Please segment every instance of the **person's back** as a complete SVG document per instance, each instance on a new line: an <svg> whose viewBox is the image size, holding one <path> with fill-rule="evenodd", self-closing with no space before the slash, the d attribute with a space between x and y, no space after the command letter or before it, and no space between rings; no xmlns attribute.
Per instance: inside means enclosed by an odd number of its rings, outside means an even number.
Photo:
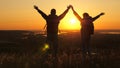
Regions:
<svg viewBox="0 0 120 68"><path fill-rule="evenodd" d="M47 37L49 33L50 34L54 34L53 35L58 33L58 26L61 19L63 19L66 14L70 8L70 6L67 7L67 8L61 15L57 16L56 14L56 10L55 9L51 9L51 14L50 15L46 15L44 12L37 8L39 7L35 6L34 7L41 15L46 21L47 25Z"/></svg>
<svg viewBox="0 0 120 68"><path fill-rule="evenodd" d="M57 15L49 15L46 20L47 22L47 33L50 34L57 34L58 32L58 27L60 20L59 20Z"/></svg>
<svg viewBox="0 0 120 68"><path fill-rule="evenodd" d="M50 46L51 51L53 51L52 54L53 52L53 56L57 58L58 42L58 26L60 22L60 20L64 18L64 17L67 13L70 8L70 6L67 7L67 8L61 15L57 16L56 14L56 10L55 9L51 9L50 15L47 15L36 6L33 7L39 12L39 13L46 21L47 26L46 24L47 28L47 39L46 44L47 42Z"/></svg>
<svg viewBox="0 0 120 68"><path fill-rule="evenodd" d="M88 18L83 18L81 21L81 26L82 28L80 29L88 33L89 34L93 34L94 32L94 26L93 22L92 17L89 16Z"/></svg>
<svg viewBox="0 0 120 68"><path fill-rule="evenodd" d="M81 17L74 9L72 5L71 6L71 7L73 11L73 13L80 22L81 24L81 36L80 40L81 38L81 43L82 55L83 61L86 60L87 57L86 56L87 52L89 56L91 59L91 49L90 44L91 36L94 32L94 27L93 22L97 19L102 15L104 15L104 13L100 13L100 14L92 18L91 15L90 17L88 13L83 13L83 18L81 18Z"/></svg>

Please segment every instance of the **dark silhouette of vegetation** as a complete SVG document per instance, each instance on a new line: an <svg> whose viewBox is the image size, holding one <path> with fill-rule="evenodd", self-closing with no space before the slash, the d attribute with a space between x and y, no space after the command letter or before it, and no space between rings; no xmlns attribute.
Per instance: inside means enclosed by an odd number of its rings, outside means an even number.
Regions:
<svg viewBox="0 0 120 68"><path fill-rule="evenodd" d="M59 43L57 44L61 45L59 48L57 56L58 56L58 68L96 68L118 68L120 67L119 63L120 53L120 34L101 34L100 31L95 32L93 38L90 40L93 41L89 44L92 45L92 51L91 49L92 55L92 57L91 57L93 61L91 62L94 64L90 64L89 59L85 61L88 61L84 64L82 64L82 51L78 48L80 43L79 37L81 33L79 31L75 32L69 31L69 32L64 34L64 33L59 35ZM36 34L35 32L29 31L0 31L0 68L38 68L53 68L54 65L53 64L54 58L50 52L48 55L47 51L49 50L44 51L40 50L44 47L45 39L46 39L44 35L40 34ZM25 51L20 49L25 49ZM107 32L106 30L105 32ZM3 46L4 44L4 48Z"/></svg>

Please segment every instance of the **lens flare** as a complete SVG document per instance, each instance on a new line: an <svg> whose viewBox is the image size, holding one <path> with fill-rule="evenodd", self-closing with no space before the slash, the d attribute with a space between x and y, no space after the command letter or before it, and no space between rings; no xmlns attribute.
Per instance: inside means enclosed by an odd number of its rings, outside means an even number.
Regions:
<svg viewBox="0 0 120 68"><path fill-rule="evenodd" d="M49 45L47 44L45 44L45 48L48 49L49 47Z"/></svg>
<svg viewBox="0 0 120 68"><path fill-rule="evenodd" d="M45 51L48 49L49 49L49 44L45 43L47 44L44 44L44 46L42 50Z"/></svg>

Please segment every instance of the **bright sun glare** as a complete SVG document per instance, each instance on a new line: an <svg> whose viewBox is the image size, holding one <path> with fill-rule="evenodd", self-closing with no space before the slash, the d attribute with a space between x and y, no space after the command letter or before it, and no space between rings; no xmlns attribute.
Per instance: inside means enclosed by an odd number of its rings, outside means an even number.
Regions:
<svg viewBox="0 0 120 68"><path fill-rule="evenodd" d="M80 22L73 14L73 12L69 13L68 14L66 17L67 18L64 18L61 22L60 27L59 25L60 29L62 29L75 30L79 30L81 28L80 23Z"/></svg>
<svg viewBox="0 0 120 68"><path fill-rule="evenodd" d="M75 24L76 22L77 21L73 18L71 19L70 20L70 24Z"/></svg>

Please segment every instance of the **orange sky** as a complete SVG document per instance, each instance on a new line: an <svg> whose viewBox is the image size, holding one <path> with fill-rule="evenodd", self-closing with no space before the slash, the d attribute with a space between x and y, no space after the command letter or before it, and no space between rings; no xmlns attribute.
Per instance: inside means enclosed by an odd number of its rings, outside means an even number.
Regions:
<svg viewBox="0 0 120 68"><path fill-rule="evenodd" d="M1 0L0 3L0 30L42 30L46 22L45 21L41 16L41 15L38 14L36 10L34 10L33 5L36 5L48 15L49 14L51 9L54 8L57 10L57 15L59 15L66 9L69 4L72 4L77 12L78 12L81 17L82 17L82 13L87 12L93 17L102 12L105 12L105 15L101 17L97 20L94 22L95 28L96 29L120 29L120 10L119 8L120 0ZM65 18L60 21L59 29L80 29L80 22L76 19L71 10L70 10L66 16L65 17ZM74 24L69 20L74 19L75 19L75 23Z"/></svg>

